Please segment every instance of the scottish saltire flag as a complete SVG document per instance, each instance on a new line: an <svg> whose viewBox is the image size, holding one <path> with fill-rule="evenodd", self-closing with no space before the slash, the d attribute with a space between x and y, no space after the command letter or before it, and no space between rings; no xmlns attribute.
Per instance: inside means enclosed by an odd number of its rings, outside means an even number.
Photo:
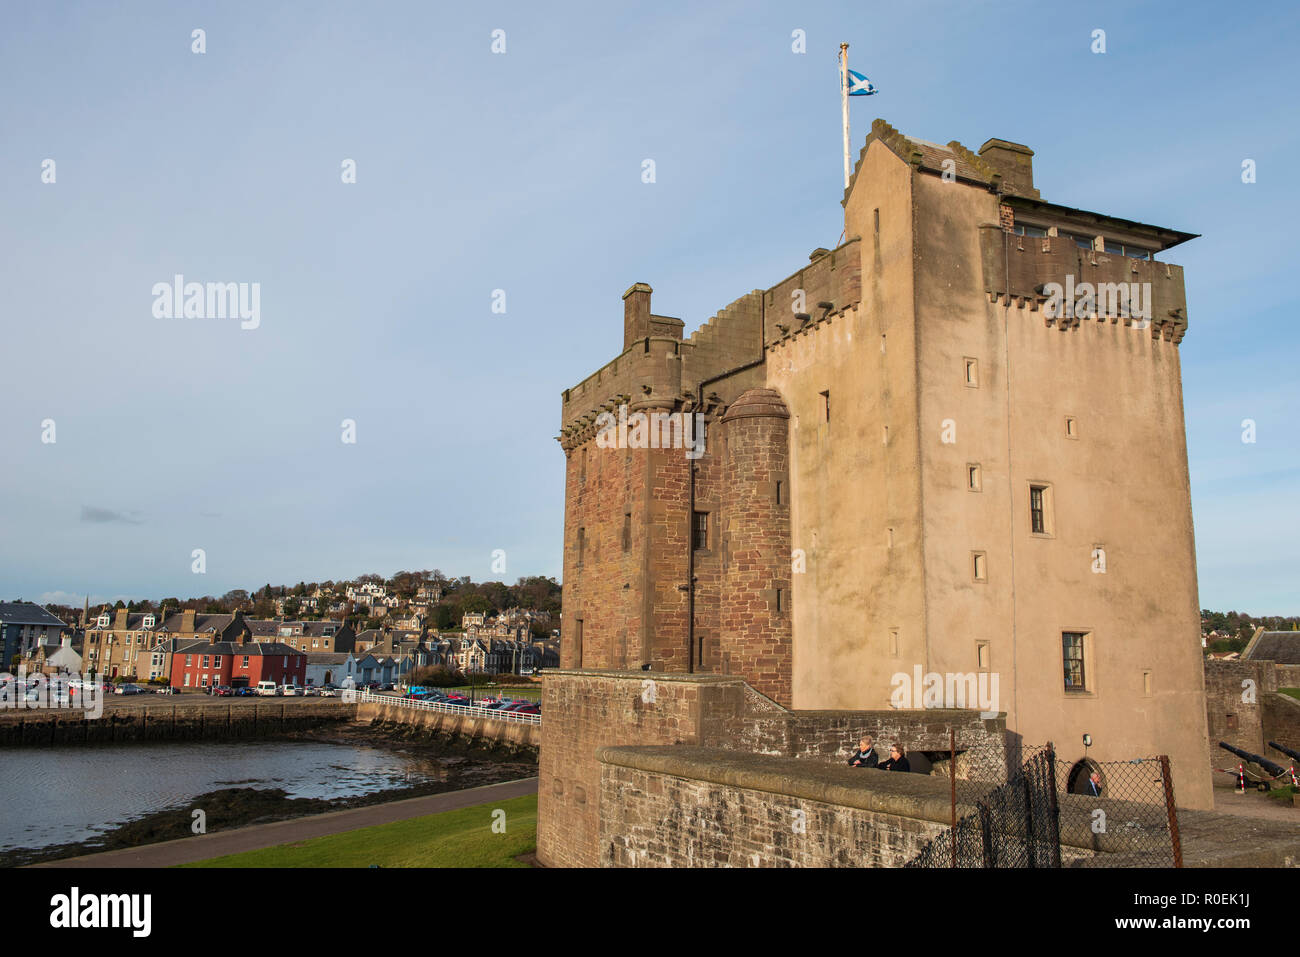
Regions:
<svg viewBox="0 0 1300 957"><path fill-rule="evenodd" d="M853 70L847 70L849 85L849 90L848 95L852 96L859 95L872 95L877 93L878 91L866 76Z"/></svg>

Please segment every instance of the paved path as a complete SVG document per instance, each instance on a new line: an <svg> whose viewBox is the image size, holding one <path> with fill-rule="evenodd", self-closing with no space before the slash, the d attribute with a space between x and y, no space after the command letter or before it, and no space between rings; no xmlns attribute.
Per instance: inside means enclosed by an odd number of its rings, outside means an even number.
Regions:
<svg viewBox="0 0 1300 957"><path fill-rule="evenodd" d="M352 830L536 793L538 778L532 778L419 797L394 802L251 826L137 847L110 851L34 865L46 868L160 868L289 843Z"/></svg>

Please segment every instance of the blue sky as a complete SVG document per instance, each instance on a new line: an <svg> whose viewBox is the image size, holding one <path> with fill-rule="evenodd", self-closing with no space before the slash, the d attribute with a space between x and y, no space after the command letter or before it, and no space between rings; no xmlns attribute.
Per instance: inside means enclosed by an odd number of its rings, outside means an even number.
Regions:
<svg viewBox="0 0 1300 957"><path fill-rule="evenodd" d="M992 136L1030 144L1044 199L1204 234L1167 257L1186 268L1190 329L1181 347L1202 606L1267 614L1300 613L1300 440L1294 281L1296 8L1282 4L1236 9L1208 3L731 3L709 5L334 3L9 4L0 16L0 211L4 224L0 425L0 597L33 599L218 594L231 588L433 567L479 579L561 573L563 462L556 435L560 392L615 355L621 343L621 293L636 280L655 286L655 312L684 318L688 333L740 294L776 282L841 234L841 160L836 55L840 40L882 93L853 103L854 155L876 115L916 138L977 146ZM154 318L151 287L179 273L194 281L260 282L262 324ZM190 573L194 548L206 550L206 576ZM340 442L342 419L356 420L357 443ZM490 312L492 290L506 290L506 314ZM792 30L806 30L807 54L791 52ZM492 30L506 31L506 54L491 54ZM655 159L657 182L641 183L642 159ZM1245 158L1256 160L1258 182L1240 182ZM341 183L343 160L356 160L357 183ZM56 160L56 183L40 182L44 159ZM57 442L41 443L42 420L54 419ZM193 29L206 31L206 53L191 52ZM1244 418L1256 421L1257 442L1241 442ZM505 575L491 572L494 548L507 554ZM1090 52L1096 28L1106 30L1106 53Z"/></svg>

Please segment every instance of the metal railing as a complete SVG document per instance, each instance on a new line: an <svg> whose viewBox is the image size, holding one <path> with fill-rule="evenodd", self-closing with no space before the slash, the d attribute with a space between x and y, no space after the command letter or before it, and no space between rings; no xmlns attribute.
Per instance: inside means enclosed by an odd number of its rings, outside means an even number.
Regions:
<svg viewBox="0 0 1300 957"><path fill-rule="evenodd" d="M360 702L369 702L399 706L419 710L432 711L478 718L483 718L513 723L541 725L541 715L526 714L468 705L458 705L426 700L415 700L396 695L381 694L367 691L355 691L353 700Z"/></svg>

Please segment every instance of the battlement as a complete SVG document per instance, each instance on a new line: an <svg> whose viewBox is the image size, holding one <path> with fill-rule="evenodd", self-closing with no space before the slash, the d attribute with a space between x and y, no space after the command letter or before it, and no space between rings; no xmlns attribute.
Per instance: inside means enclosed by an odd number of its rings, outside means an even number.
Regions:
<svg viewBox="0 0 1300 957"><path fill-rule="evenodd" d="M694 403L694 388L712 377L761 358L764 348L803 328L856 305L861 299L861 266L858 236L831 250L820 248L810 256L810 262L769 289L754 289L726 306L683 340L684 321L651 313L652 286L637 282L624 293L624 350L620 355L562 394L560 443L565 447L585 440L601 411L614 411L621 402L646 408L673 408Z"/></svg>
<svg viewBox="0 0 1300 957"><path fill-rule="evenodd" d="M1123 323L1150 329L1152 337L1180 343L1188 326L1183 267L1150 259L1139 259L1099 249L1083 249L1074 236L1017 236L993 224L982 227L980 237L985 291L993 302L1010 300L1043 312L1046 325L1064 330L1076 327L1082 319ZM1083 301L1085 309L1073 307Z"/></svg>

